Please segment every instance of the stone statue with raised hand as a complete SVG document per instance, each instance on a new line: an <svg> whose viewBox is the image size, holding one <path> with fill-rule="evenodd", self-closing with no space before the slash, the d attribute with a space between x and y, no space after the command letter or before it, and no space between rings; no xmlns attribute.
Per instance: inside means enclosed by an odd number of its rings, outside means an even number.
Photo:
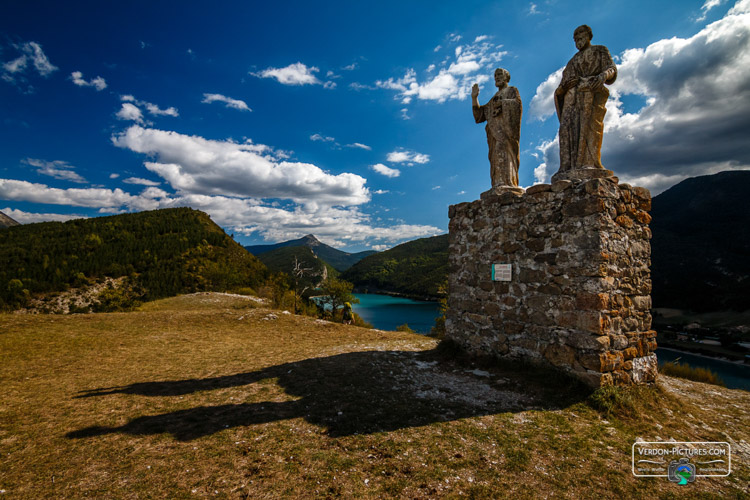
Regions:
<svg viewBox="0 0 750 500"><path fill-rule="evenodd" d="M553 180L601 177L614 175L611 171L605 170L601 162L601 151L603 131L603 124L609 92L605 85L613 84L617 76L617 70L607 48L601 45L590 45L594 34L588 25L580 25L574 32L574 40L578 51L567 64L563 72L561 82L554 94L555 106L560 123L559 134L560 158L560 167Z"/></svg>
<svg viewBox="0 0 750 500"><path fill-rule="evenodd" d="M490 162L492 191L507 189L522 192L522 188L518 188L519 146L522 105L519 92L516 87L508 86L510 79L510 74L506 69L499 68L494 72L495 84L498 90L492 98L484 105L480 106L478 100L479 88L478 84L474 84L471 92L473 113L476 123L488 122L485 128L489 151L488 157Z"/></svg>

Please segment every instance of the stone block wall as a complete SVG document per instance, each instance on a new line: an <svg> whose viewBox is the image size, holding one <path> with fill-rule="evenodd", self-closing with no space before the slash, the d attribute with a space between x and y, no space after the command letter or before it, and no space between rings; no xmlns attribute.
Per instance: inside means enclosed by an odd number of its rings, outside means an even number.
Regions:
<svg viewBox="0 0 750 500"><path fill-rule="evenodd" d="M471 353L537 361L572 373L594 387L613 384L622 385L651 382L656 378L655 332L651 330L650 232L649 228L651 199L649 190L619 183L615 177L578 181L565 180L530 187L523 193L506 192L499 194L485 193L481 200L450 206L449 306L446 318L446 335ZM494 263L511 264L511 281L493 281L491 269Z"/></svg>

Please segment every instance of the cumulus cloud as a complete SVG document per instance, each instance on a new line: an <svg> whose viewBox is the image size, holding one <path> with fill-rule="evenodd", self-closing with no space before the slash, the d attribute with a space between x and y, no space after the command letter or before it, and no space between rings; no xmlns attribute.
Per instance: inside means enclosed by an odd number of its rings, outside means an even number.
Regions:
<svg viewBox="0 0 750 500"><path fill-rule="evenodd" d="M117 146L148 155L156 160L144 163L147 169L163 178L175 189L185 193L213 195L217 194L261 198L282 198L309 205L358 205L370 200L369 190L365 186L366 178L350 173L332 175L309 163L278 161L270 154L271 148L263 145L212 140L196 136L183 135L177 132L149 129L134 125L125 131L112 137L112 141Z"/></svg>
<svg viewBox="0 0 750 500"><path fill-rule="evenodd" d="M86 218L85 216L73 214L36 213L32 213L6 207L1 211L19 223L24 224L55 221L58 222L64 222L75 219Z"/></svg>
<svg viewBox="0 0 750 500"><path fill-rule="evenodd" d="M488 35L482 35L475 38L474 43L457 46L454 51L454 59L447 67L443 67L434 75L435 64L430 64L425 71L426 77L420 81L416 71L410 67L401 78L391 77L385 80L379 80L375 82L376 87L396 91L396 98L407 105L414 98L442 103L448 100L465 100L470 94L470 89L474 82L481 84L489 80L488 74L494 67L508 52L501 50L502 46L491 43ZM458 35L450 35L449 40L456 43L462 38Z"/></svg>
<svg viewBox="0 0 750 500"><path fill-rule="evenodd" d="M84 178L74 171L75 167L62 160L49 161L31 158L26 158L22 162L30 166L36 167L36 172L40 174L50 176L56 179L69 181L77 183L84 183L88 182Z"/></svg>
<svg viewBox="0 0 750 500"><path fill-rule="evenodd" d="M250 72L251 75L261 78L275 78L279 83L287 85L323 84L313 73L319 72L319 68L315 67L308 67L300 61L283 68L268 68L259 72Z"/></svg>
<svg viewBox="0 0 750 500"><path fill-rule="evenodd" d="M618 80L610 87L611 94L607 107L602 155L603 165L613 170L624 180L650 188L656 193L685 178L730 169L750 169L750 152L747 147L747 138L750 133L750 1L744 0L735 4L725 17L706 26L690 38L674 38L657 41L645 48L628 49L622 53L618 67ZM536 118L543 119L555 114L551 96L556 84L552 75L537 90L531 105ZM556 140L547 140L538 147L543 154L545 179L559 167L559 148ZM636 110L625 110L625 96L634 96L646 103Z"/></svg>
<svg viewBox="0 0 750 500"><path fill-rule="evenodd" d="M98 91L104 90L107 86L106 82L103 77L98 76L87 82L83 77L83 73L79 71L75 71L71 73L70 77L74 84L78 86L89 87L94 87Z"/></svg>
<svg viewBox="0 0 750 500"><path fill-rule="evenodd" d="M430 161L429 155L407 150L397 150L387 154L387 161L394 163L404 163L410 166L417 164L424 164Z"/></svg>
<svg viewBox="0 0 750 500"><path fill-rule="evenodd" d="M220 94L204 93L202 103L222 102L225 103L226 107L236 109L242 111L252 111L249 107L244 101L236 99L231 98Z"/></svg>
<svg viewBox="0 0 750 500"><path fill-rule="evenodd" d="M26 92L32 92L33 88L28 83L28 77L34 72L43 77L47 77L58 68L52 64L42 49L41 45L33 41L16 44L12 46L19 55L14 59L3 63L1 75L2 79L11 84L17 85Z"/></svg>
<svg viewBox="0 0 750 500"><path fill-rule="evenodd" d="M372 170L382 175L393 178L400 176L401 172L397 169L390 168L383 164L379 163L371 166Z"/></svg>

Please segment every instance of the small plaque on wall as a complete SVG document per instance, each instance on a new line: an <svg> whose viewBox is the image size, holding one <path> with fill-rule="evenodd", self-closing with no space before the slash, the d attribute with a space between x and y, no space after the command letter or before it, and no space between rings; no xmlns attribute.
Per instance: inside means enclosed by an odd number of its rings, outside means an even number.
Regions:
<svg viewBox="0 0 750 500"><path fill-rule="evenodd" d="M503 263L492 264L492 281L512 281L512 265Z"/></svg>

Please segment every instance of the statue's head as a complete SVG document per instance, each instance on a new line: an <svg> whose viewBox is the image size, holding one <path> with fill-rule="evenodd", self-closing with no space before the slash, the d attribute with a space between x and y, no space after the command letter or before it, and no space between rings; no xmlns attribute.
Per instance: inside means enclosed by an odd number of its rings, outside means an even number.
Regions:
<svg viewBox="0 0 750 500"><path fill-rule="evenodd" d="M593 35L591 28L587 25L582 25L575 29L574 34L574 39L576 46L578 50L582 50L589 46L592 39Z"/></svg>
<svg viewBox="0 0 750 500"><path fill-rule="evenodd" d="M501 68L497 68L494 74L496 87L500 88L504 87L510 80L510 73L505 69Z"/></svg>

